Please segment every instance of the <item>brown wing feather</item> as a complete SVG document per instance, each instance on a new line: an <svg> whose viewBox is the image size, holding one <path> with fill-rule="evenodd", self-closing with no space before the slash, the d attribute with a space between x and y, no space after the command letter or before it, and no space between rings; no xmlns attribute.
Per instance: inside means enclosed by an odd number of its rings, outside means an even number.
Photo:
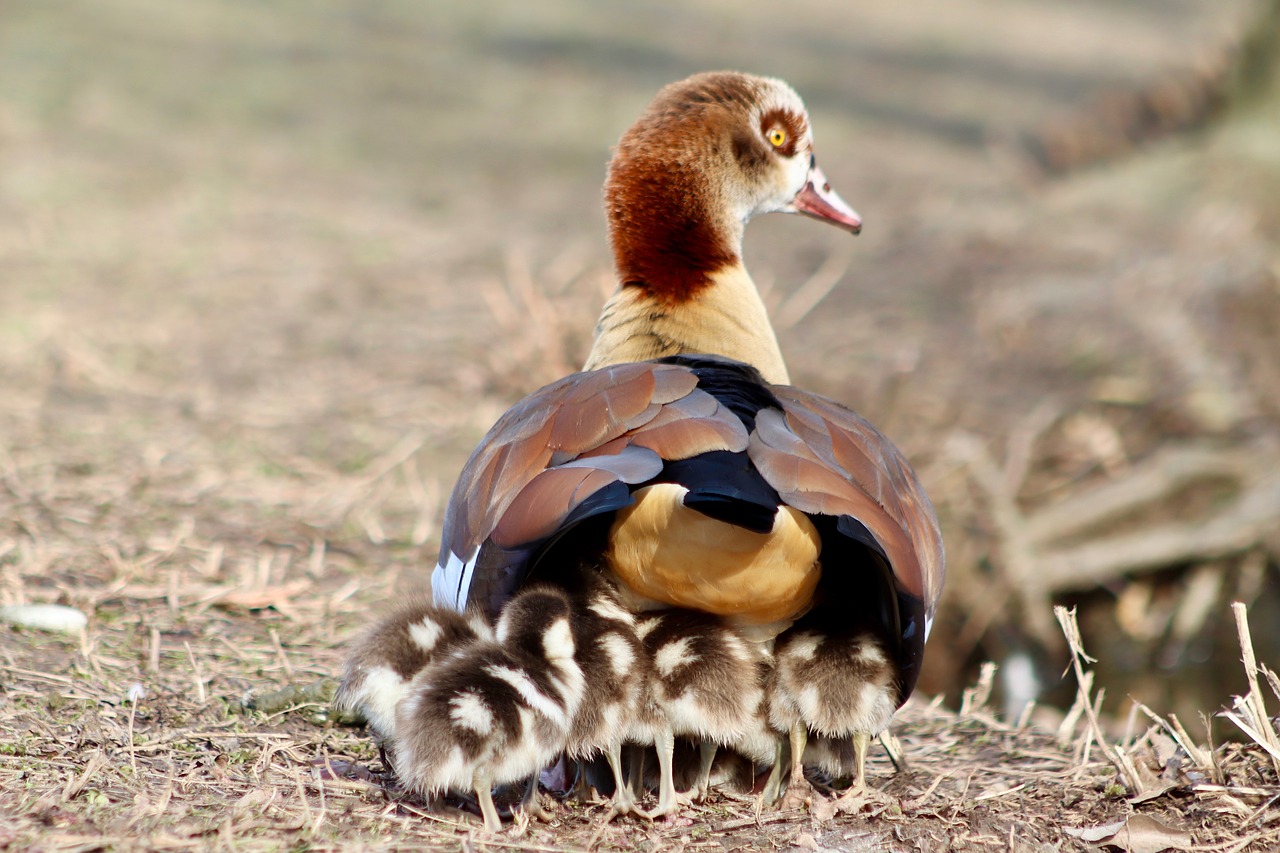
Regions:
<svg viewBox="0 0 1280 853"><path fill-rule="evenodd" d="M864 523L884 548L902 587L923 600L927 614L933 615L942 588L945 571L941 536L935 512L912 468L895 445L854 412L829 399L788 386L770 386L784 411L761 410L748 453L762 474L787 503L803 511L834 515L849 514Z"/></svg>
<svg viewBox="0 0 1280 853"><path fill-rule="evenodd" d="M569 376L530 395L507 412L481 441L456 483L443 529L445 550L465 560L491 535L498 546L509 549L553 533L561 520L591 494L614 482L637 483L657 475L662 460L677 460L711 450L746 450L748 434L739 419L707 393L696 388L698 379L686 366L638 363L618 365ZM639 456L626 454L628 448L651 450L649 461L636 468ZM623 457L634 460L630 467L618 467ZM570 462L579 467L566 470L561 467Z"/></svg>
<svg viewBox="0 0 1280 853"><path fill-rule="evenodd" d="M522 544L537 541L554 533L560 519L564 518L588 496L619 479L615 472L586 468L555 468L543 471L524 487L511 502L499 520L491 535L493 542L504 549L514 549Z"/></svg>
<svg viewBox="0 0 1280 853"><path fill-rule="evenodd" d="M749 435L740 420L726 409L711 395L697 388L687 396L668 404L649 422L625 436L628 445L649 448L667 460L677 460L713 450L741 451L746 449Z"/></svg>

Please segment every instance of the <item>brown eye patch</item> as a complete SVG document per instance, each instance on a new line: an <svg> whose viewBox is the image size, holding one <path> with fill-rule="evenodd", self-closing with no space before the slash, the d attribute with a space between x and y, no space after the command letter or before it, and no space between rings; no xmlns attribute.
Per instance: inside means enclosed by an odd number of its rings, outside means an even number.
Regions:
<svg viewBox="0 0 1280 853"><path fill-rule="evenodd" d="M780 144L772 146L781 155L789 157L796 153L798 144L806 129L806 124L804 118L789 110L779 108L771 110L764 114L761 119L761 131L767 141L772 142L776 138L775 133L780 130L785 137Z"/></svg>

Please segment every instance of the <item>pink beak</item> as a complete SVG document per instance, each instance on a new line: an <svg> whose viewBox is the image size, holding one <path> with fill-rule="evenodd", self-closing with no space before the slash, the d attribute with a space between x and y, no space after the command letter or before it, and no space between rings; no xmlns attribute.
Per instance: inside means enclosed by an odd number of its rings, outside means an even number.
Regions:
<svg viewBox="0 0 1280 853"><path fill-rule="evenodd" d="M861 218L831 187L822 171L815 163L810 170L807 182L789 206L785 208L786 212L798 213L831 223L856 235L860 232L862 225Z"/></svg>

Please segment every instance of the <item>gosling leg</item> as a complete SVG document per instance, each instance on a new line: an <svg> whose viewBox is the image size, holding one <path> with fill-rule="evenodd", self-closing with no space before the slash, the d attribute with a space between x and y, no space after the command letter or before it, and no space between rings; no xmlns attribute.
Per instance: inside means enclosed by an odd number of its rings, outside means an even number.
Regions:
<svg viewBox="0 0 1280 853"><path fill-rule="evenodd" d="M539 787L539 774L535 772L530 777L519 807L531 817L546 822L554 816L544 807Z"/></svg>
<svg viewBox="0 0 1280 853"><path fill-rule="evenodd" d="M672 813L681 802L674 789L673 770L674 734L668 729L659 733L655 738L655 747L658 755L660 775L659 800L656 808L649 812L637 811L641 816L652 819Z"/></svg>
<svg viewBox="0 0 1280 853"><path fill-rule="evenodd" d="M775 757L773 765L761 795L760 804L770 806L776 804L782 794L782 784L784 768L789 759L789 740L784 737L778 737L776 742Z"/></svg>
<svg viewBox="0 0 1280 853"><path fill-rule="evenodd" d="M478 771L473 775L473 788L483 816L485 828L491 832L499 832L502 828L502 824L492 798L492 782L488 772Z"/></svg>
<svg viewBox="0 0 1280 853"><path fill-rule="evenodd" d="M803 759L808 731L804 722L798 721L793 726L790 733L791 765L791 778L787 789L783 796L779 807L785 809L806 807L812 803L813 789L804 777Z"/></svg>
<svg viewBox="0 0 1280 853"><path fill-rule="evenodd" d="M866 788L865 767L867 754L870 742L870 733L860 731L854 733L852 740L855 755L856 773L853 787L860 791Z"/></svg>
<svg viewBox="0 0 1280 853"><path fill-rule="evenodd" d="M573 761L576 771L574 784L569 792L565 796L574 798L580 801L585 802L590 801L592 797L591 786L587 780L586 764L582 761Z"/></svg>
<svg viewBox="0 0 1280 853"><path fill-rule="evenodd" d="M677 804L674 786L673 771L674 736L670 729L662 731L655 740L655 744L659 765L660 780L659 787L659 800L656 810L650 813L651 818L660 816L673 812Z"/></svg>
<svg viewBox="0 0 1280 853"><path fill-rule="evenodd" d="M850 787L840 795L836 802L838 810L851 812L860 810L863 804L863 799L868 796L866 782L865 765L867 753L871 737L868 732L855 732L852 737L852 743L855 760L855 775L854 780Z"/></svg>
<svg viewBox="0 0 1280 853"><path fill-rule="evenodd" d="M703 740L700 744L700 760L699 771L692 789L690 793L694 801L701 802L706 798L709 792L711 771L719 746L713 741Z"/></svg>
<svg viewBox="0 0 1280 853"><path fill-rule="evenodd" d="M645 791L644 778L644 769L647 751L645 747L630 743L626 748L629 756L628 777L628 785L634 798L642 797Z"/></svg>
<svg viewBox="0 0 1280 853"><path fill-rule="evenodd" d="M604 752L614 777L615 783L615 791L611 808L605 820L608 820L617 815L626 815L637 811L637 803L634 791L631 785L624 779L621 764L621 744L613 744Z"/></svg>

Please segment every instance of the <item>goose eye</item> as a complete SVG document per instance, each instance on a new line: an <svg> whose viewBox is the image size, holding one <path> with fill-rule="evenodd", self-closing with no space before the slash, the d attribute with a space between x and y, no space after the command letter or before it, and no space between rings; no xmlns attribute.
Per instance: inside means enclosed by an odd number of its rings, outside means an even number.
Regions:
<svg viewBox="0 0 1280 853"><path fill-rule="evenodd" d="M768 136L769 141L775 148L779 148L783 146L787 139L787 134L785 130L781 128L775 128L769 131Z"/></svg>

